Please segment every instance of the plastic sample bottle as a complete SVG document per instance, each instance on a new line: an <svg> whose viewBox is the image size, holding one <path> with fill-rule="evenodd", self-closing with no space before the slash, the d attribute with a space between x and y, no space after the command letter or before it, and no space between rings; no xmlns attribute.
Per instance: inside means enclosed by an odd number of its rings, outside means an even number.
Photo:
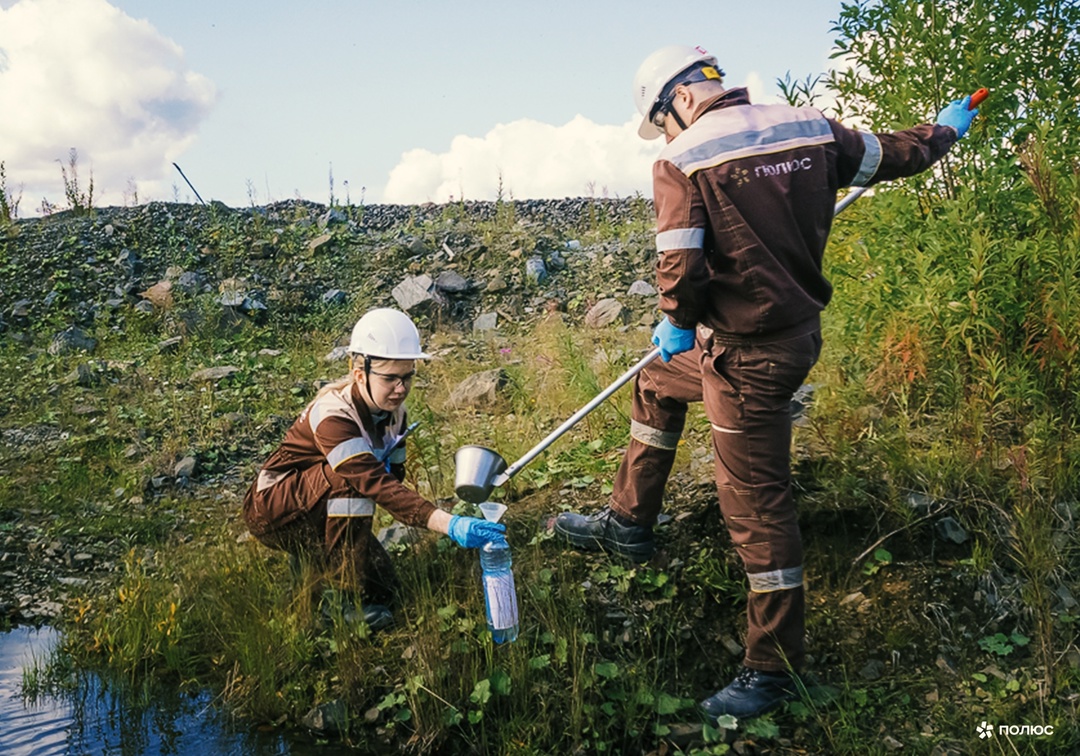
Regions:
<svg viewBox="0 0 1080 756"><path fill-rule="evenodd" d="M512 567L511 551L508 544L488 542L480 551L480 559L485 600L487 625L496 644L513 642L517 638L519 625L516 591ZM478 505L488 521L497 521L505 511L505 505L488 502Z"/></svg>

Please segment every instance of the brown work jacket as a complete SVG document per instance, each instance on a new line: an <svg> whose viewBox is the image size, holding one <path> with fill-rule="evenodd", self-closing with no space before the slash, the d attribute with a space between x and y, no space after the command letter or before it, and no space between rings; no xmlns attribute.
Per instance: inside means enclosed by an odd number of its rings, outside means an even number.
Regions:
<svg viewBox="0 0 1080 756"><path fill-rule="evenodd" d="M326 475L301 476L299 486L278 486L287 477L300 474L313 466L328 465L336 476L331 476L335 481L342 478L355 499L345 499L355 510L342 515L373 515L375 504L385 509L397 520L408 525L424 527L435 506L417 493L403 485L405 454L404 444L398 445L407 424L405 408L374 418L359 393L358 385L351 381L347 386L324 393L313 400L288 430L281 444L263 465L248 497L274 497L277 491L289 490L296 501L287 503L301 516L330 492L331 484Z"/></svg>
<svg viewBox="0 0 1080 756"><path fill-rule="evenodd" d="M653 168L658 250L657 276L661 310L678 326L690 329L700 323L718 332L742 336L773 334L803 324L825 308L833 289L822 272L822 258L832 222L837 191L845 186L864 186L921 172L943 156L958 138L953 128L926 124L893 133L874 134L849 129L812 108L750 104L746 89L732 89L701 104L688 128L665 146Z"/></svg>

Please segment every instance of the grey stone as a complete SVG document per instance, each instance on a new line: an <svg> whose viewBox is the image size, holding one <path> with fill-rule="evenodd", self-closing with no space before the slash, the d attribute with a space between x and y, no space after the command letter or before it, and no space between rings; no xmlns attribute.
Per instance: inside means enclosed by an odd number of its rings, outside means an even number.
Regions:
<svg viewBox="0 0 1080 756"><path fill-rule="evenodd" d="M454 270L445 270L440 272L435 281L435 287L440 291L451 294L458 294L466 292L471 288L470 282Z"/></svg>
<svg viewBox="0 0 1080 756"><path fill-rule="evenodd" d="M214 382L231 376L240 372L240 368L233 366L217 366L196 371L190 375L191 382Z"/></svg>
<svg viewBox="0 0 1080 756"><path fill-rule="evenodd" d="M941 540L951 542L957 544L964 544L969 538L969 534L954 518L946 516L936 522L934 528L937 535Z"/></svg>
<svg viewBox="0 0 1080 756"><path fill-rule="evenodd" d="M585 316L585 326L592 328L602 328L613 324L617 322L622 324L624 317L624 308L618 300L611 298L601 300L594 305Z"/></svg>
<svg viewBox="0 0 1080 756"><path fill-rule="evenodd" d="M647 297L656 295L657 291L652 285L645 281L638 279L629 288L627 294L631 296L638 296Z"/></svg>
<svg viewBox="0 0 1080 756"><path fill-rule="evenodd" d="M152 314L154 311L154 306L149 300L141 300L134 305L133 309L138 312L145 314Z"/></svg>
<svg viewBox="0 0 1080 756"><path fill-rule="evenodd" d="M180 274L175 283L175 288L187 294L192 295L196 294L202 289L206 282L206 278L202 273L188 271Z"/></svg>
<svg viewBox="0 0 1080 756"><path fill-rule="evenodd" d="M184 339L180 336L176 336L162 341L157 344L157 348L160 353L167 354L175 353Z"/></svg>
<svg viewBox="0 0 1080 756"><path fill-rule="evenodd" d="M346 222L347 218L343 212L336 208L331 208L319 218L317 223L320 229L325 229L334 224L338 224Z"/></svg>
<svg viewBox="0 0 1080 756"><path fill-rule="evenodd" d="M345 291L336 288L327 291L321 296L321 300L324 304L335 305L339 305L345 303L348 296Z"/></svg>
<svg viewBox="0 0 1080 756"><path fill-rule="evenodd" d="M566 260L558 250L548 253L548 266L551 270L560 271L566 268Z"/></svg>
<svg viewBox="0 0 1080 756"><path fill-rule="evenodd" d="M881 660L871 659L862 668L859 673L862 678L868 681L872 681L880 679L884 675L885 669L885 664Z"/></svg>
<svg viewBox="0 0 1080 756"><path fill-rule="evenodd" d="M11 312L11 317L14 319L24 319L30 317L30 308L32 305L32 301L28 299L22 299L14 303Z"/></svg>
<svg viewBox="0 0 1080 756"><path fill-rule="evenodd" d="M342 700L334 700L314 707L305 714L301 721L305 727L320 733L338 733L344 731L347 725L347 708Z"/></svg>
<svg viewBox="0 0 1080 756"><path fill-rule="evenodd" d="M235 290L230 290L222 293L217 302L224 307L228 307L239 308L244 304L246 297L243 291Z"/></svg>
<svg viewBox="0 0 1080 756"><path fill-rule="evenodd" d="M546 266L542 257L538 256L532 256L526 260L526 279L535 284L541 284L545 282L549 276Z"/></svg>
<svg viewBox="0 0 1080 756"><path fill-rule="evenodd" d="M424 273L420 275L407 277L392 290L392 295L400 308L406 312L416 312L441 304L441 297L432 291L433 285L432 279Z"/></svg>
<svg viewBox="0 0 1080 756"><path fill-rule="evenodd" d="M349 358L349 351L347 346L336 346L324 357L324 361L329 362L337 362L345 360Z"/></svg>
<svg viewBox="0 0 1080 756"><path fill-rule="evenodd" d="M197 465L197 461L194 456L188 455L175 464L173 473L176 478L190 478L193 474Z"/></svg>
<svg viewBox="0 0 1080 756"><path fill-rule="evenodd" d="M377 540L385 547L400 544L406 545L416 543L421 537L422 531L416 528L411 527L395 522L379 531L376 535Z"/></svg>
<svg viewBox="0 0 1080 756"><path fill-rule="evenodd" d="M508 286L502 272L500 271L496 271L489 280L486 286L485 290L490 293L497 293L505 290Z"/></svg>
<svg viewBox="0 0 1080 756"><path fill-rule="evenodd" d="M55 335L47 350L50 355L59 356L70 354L77 351L92 352L98 343L81 329L73 326Z"/></svg>
<svg viewBox="0 0 1080 756"><path fill-rule="evenodd" d="M473 330L480 332L494 331L497 328L498 316L497 312L488 312L480 315L473 321Z"/></svg>
<svg viewBox="0 0 1080 756"><path fill-rule="evenodd" d="M499 390L505 386L507 379L506 373L500 367L471 375L455 387L450 396L450 402L456 406L480 406L492 404L496 401Z"/></svg>

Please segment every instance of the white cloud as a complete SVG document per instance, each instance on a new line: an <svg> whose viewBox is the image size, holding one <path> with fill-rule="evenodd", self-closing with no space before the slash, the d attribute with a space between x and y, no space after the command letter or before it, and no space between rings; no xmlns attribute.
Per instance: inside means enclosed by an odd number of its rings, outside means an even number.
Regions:
<svg viewBox="0 0 1080 756"><path fill-rule="evenodd" d="M63 186L58 159L66 163L70 148L79 150L79 180L85 189L92 170L96 204L121 204L132 180L141 199L160 198L173 162L195 138L196 129L217 98L213 82L187 69L181 48L145 21L134 20L104 0L21 0L0 9L0 142L0 159L6 163L8 190L23 193L23 215L43 197L63 206Z"/></svg>
<svg viewBox="0 0 1080 756"><path fill-rule="evenodd" d="M639 191L651 197L651 166L663 144L663 140L646 141L637 136L638 117L633 118L622 125L602 125L579 115L560 127L525 118L497 126L481 137L455 136L447 151L439 154L423 149L406 151L391 172L381 201L391 203L445 202L451 199L491 200L497 196L501 176L504 198L559 198L569 196L627 196Z"/></svg>

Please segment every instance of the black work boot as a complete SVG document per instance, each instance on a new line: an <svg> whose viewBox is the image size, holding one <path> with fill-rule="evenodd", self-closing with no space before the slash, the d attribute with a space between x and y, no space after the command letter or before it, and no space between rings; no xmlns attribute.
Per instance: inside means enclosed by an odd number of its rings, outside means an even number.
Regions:
<svg viewBox="0 0 1080 756"><path fill-rule="evenodd" d="M637 562L647 561L653 554L656 546L652 528L636 524L618 515L609 506L591 515L585 516L568 512L561 513L555 519L554 532L578 549L593 550L600 549L618 554Z"/></svg>
<svg viewBox="0 0 1080 756"><path fill-rule="evenodd" d="M798 698L798 692L795 678L787 672L768 672L744 666L731 683L717 693L701 702L700 707L714 724L721 715L731 715L738 719L747 719L759 716L777 707L783 703Z"/></svg>
<svg viewBox="0 0 1080 756"><path fill-rule="evenodd" d="M386 605L371 603L361 603L347 593L330 589L324 592L322 599L321 613L325 622L332 625L337 619L347 625L353 626L363 623L373 632L388 628L394 624L393 614Z"/></svg>

